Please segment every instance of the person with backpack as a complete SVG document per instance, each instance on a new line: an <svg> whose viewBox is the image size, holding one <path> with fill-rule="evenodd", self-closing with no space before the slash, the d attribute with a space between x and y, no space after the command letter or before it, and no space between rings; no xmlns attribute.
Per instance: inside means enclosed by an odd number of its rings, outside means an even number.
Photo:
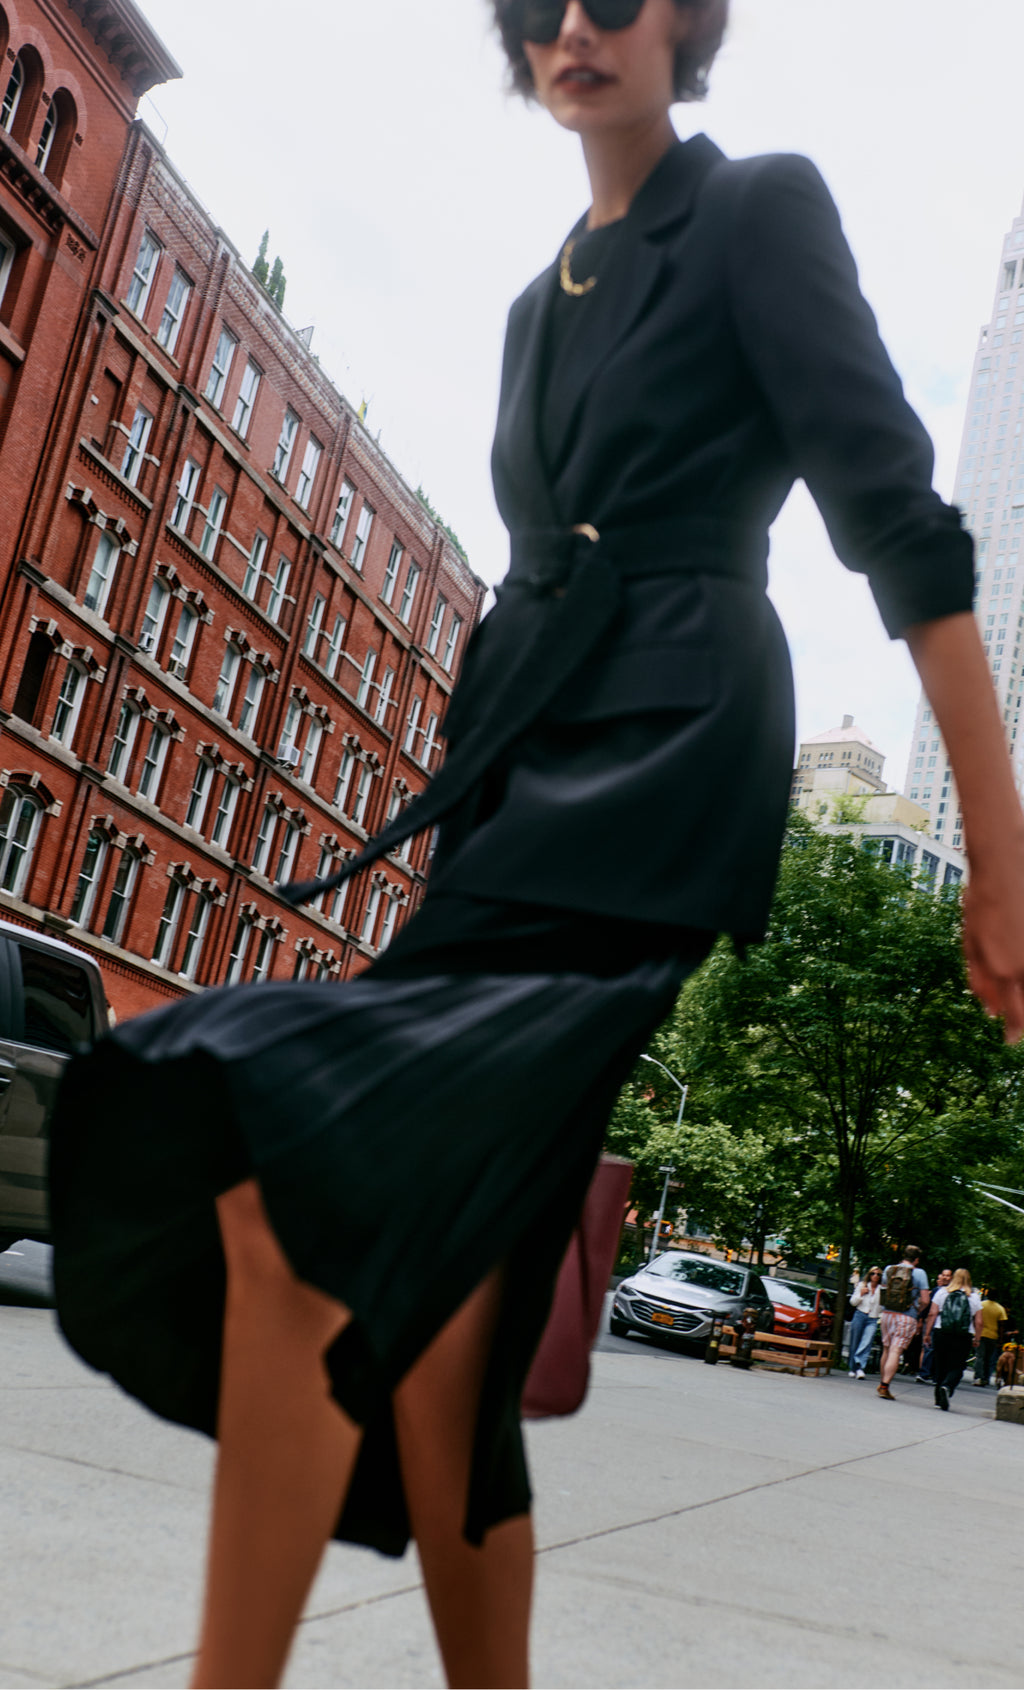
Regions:
<svg viewBox="0 0 1024 1690"><path fill-rule="evenodd" d="M950 1400L961 1380L968 1357L981 1331L982 1305L980 1296L974 1292L970 1272L965 1268L957 1268L948 1286L936 1292L929 1310L925 1339L933 1333L933 1372L935 1380L935 1403L942 1411L948 1411Z"/></svg>
<svg viewBox="0 0 1024 1690"><path fill-rule="evenodd" d="M881 1305L881 1335L882 1353L877 1394L885 1400L896 1400L889 1387L899 1365L900 1357L915 1335L930 1298L927 1276L919 1266L921 1251L916 1245L909 1244L905 1247L901 1261L886 1268L882 1280Z"/></svg>

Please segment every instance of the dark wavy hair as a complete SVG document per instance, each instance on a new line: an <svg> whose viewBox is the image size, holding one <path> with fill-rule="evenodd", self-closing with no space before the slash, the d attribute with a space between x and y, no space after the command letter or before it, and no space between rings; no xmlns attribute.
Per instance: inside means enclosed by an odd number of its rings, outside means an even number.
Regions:
<svg viewBox="0 0 1024 1690"><path fill-rule="evenodd" d="M673 0L679 8L688 7L702 13L703 17L690 40L677 49L674 71L674 94L678 101L694 101L706 98L709 72L722 43L728 20L729 0ZM534 98L534 83L524 48L520 24L521 0L490 0L494 21L507 57L511 87L526 99Z"/></svg>

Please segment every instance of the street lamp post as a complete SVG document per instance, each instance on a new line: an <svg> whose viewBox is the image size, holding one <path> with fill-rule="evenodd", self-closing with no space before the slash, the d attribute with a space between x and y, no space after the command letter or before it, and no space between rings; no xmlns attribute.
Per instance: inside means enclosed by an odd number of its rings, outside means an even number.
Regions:
<svg viewBox="0 0 1024 1690"><path fill-rule="evenodd" d="M664 1177L660 1206L658 1211L649 1251L648 1262L653 1261L657 1250L667 1199L669 1181L675 1171L674 1164L658 1168ZM675 1128L680 1127L686 1100L688 1086L682 1082L660 1061L644 1053L641 1058L659 1067L680 1090L681 1095Z"/></svg>

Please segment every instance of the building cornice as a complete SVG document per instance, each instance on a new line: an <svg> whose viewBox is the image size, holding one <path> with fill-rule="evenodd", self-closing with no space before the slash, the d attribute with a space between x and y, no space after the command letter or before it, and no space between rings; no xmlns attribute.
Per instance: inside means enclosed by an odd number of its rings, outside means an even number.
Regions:
<svg viewBox="0 0 1024 1690"><path fill-rule="evenodd" d="M132 0L68 0L69 7L78 17L136 97L140 97L156 85L181 78L184 73Z"/></svg>

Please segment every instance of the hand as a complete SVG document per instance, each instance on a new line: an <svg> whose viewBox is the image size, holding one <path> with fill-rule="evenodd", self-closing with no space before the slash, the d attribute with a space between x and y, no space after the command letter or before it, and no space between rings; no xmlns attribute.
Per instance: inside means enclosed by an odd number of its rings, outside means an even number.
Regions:
<svg viewBox="0 0 1024 1690"><path fill-rule="evenodd" d="M970 986L990 1015L1003 1017L1007 1043L1016 1043L1024 1033L1024 851L1018 846L1008 848L999 861L974 868L963 898L963 942Z"/></svg>

